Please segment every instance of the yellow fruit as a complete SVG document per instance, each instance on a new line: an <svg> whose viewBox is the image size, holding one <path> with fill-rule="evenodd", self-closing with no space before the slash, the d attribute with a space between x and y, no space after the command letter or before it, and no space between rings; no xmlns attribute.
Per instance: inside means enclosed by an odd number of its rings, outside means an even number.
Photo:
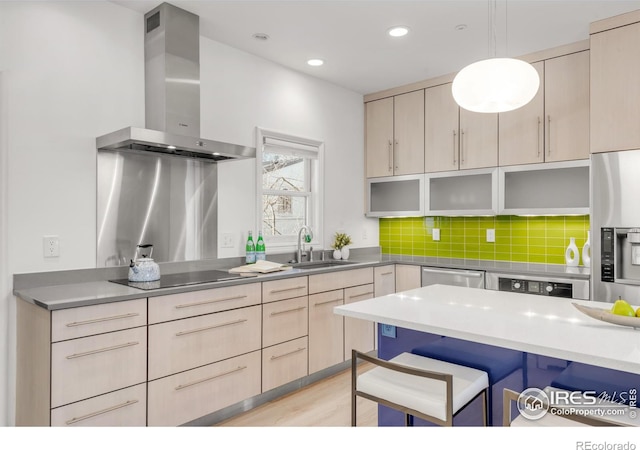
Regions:
<svg viewBox="0 0 640 450"><path fill-rule="evenodd" d="M636 312L630 304L624 300L618 298L615 302L611 309L611 313L618 315L626 316L630 316L632 317L636 316Z"/></svg>

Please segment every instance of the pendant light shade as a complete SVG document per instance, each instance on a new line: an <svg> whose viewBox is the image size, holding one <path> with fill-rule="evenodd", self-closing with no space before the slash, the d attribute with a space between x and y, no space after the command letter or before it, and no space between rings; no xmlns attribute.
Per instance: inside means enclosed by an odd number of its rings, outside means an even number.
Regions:
<svg viewBox="0 0 640 450"><path fill-rule="evenodd" d="M540 81L539 76L535 68L525 61L509 58L491 58L476 62L465 67L455 76L452 87L452 94L457 104L461 107L470 111L484 113L494 113L510 111L521 107L531 101L538 91Z"/></svg>

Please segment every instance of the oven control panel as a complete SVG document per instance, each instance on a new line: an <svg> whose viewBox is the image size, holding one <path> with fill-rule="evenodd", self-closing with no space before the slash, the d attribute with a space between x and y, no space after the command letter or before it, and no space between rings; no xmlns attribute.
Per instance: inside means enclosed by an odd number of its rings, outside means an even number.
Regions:
<svg viewBox="0 0 640 450"><path fill-rule="evenodd" d="M571 283L552 282L537 280L529 280L513 278L507 278L499 277L499 291L505 291L523 293L556 297L569 298L573 298L573 287Z"/></svg>

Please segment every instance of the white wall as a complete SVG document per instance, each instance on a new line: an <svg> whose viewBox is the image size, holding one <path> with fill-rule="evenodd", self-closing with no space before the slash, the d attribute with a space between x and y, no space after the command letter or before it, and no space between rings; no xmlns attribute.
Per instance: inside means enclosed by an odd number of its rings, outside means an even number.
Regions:
<svg viewBox="0 0 640 450"><path fill-rule="evenodd" d="M5 160L7 177L0 181L0 251L6 241L5 265L0 258L0 316L9 320L0 324L0 425L13 424L15 372L15 300L11 294L11 275L20 273L95 267L96 136L127 126L144 126L144 71L142 15L109 2L46 2L0 2L0 110L3 114L0 130L8 130L0 139L0 175ZM361 96L206 39L201 39L202 137L255 146L255 126L322 140L326 144L325 243L337 229L351 233L355 247L378 245L377 221L363 217L363 108ZM238 232L238 246L220 257L241 255L240 232L255 227L255 160L221 164L219 168L219 232ZM51 234L60 237L60 258L45 259L42 254L42 236Z"/></svg>

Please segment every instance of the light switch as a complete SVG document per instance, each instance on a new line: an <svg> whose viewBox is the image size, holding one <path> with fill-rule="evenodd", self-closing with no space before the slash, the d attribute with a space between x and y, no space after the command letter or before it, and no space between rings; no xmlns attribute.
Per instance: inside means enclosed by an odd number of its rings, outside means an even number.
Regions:
<svg viewBox="0 0 640 450"><path fill-rule="evenodd" d="M432 231L432 236L434 241L439 241L440 239L440 229L436 228L435 227Z"/></svg>
<svg viewBox="0 0 640 450"><path fill-rule="evenodd" d="M486 232L486 241L491 243L495 242L495 229L487 229Z"/></svg>

